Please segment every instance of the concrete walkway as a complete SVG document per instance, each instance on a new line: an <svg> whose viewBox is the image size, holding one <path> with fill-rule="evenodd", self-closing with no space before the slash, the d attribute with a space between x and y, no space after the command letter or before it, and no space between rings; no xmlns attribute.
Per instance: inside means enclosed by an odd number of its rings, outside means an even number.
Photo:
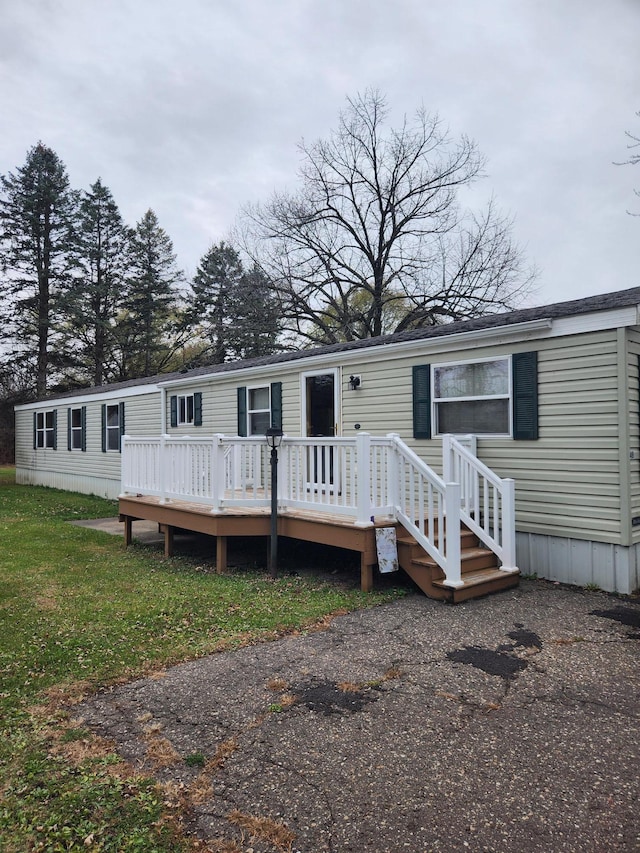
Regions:
<svg viewBox="0 0 640 853"><path fill-rule="evenodd" d="M141 770L168 784L168 796L187 804L188 830L209 842L211 850L308 853L464 851L598 853L640 850L640 604L599 593L571 590L543 582L522 581L520 588L451 608L420 596L335 618L326 630L211 656L105 692L75 708L75 713L101 734L114 740L120 753Z"/></svg>
<svg viewBox="0 0 640 853"><path fill-rule="evenodd" d="M107 518L71 521L72 525L98 530L113 535L124 536L124 525L116 516ZM158 523L145 520L139 520L133 523L133 530L134 538L147 544L162 544L165 536L158 531Z"/></svg>

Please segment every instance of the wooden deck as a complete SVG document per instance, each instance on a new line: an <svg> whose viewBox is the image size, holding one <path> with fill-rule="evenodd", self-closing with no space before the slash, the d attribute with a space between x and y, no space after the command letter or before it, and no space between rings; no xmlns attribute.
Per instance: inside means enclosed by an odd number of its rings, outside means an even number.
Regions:
<svg viewBox="0 0 640 853"><path fill-rule="evenodd" d="M461 528L462 585L454 588L446 584L443 572L401 525L386 517L375 518L367 527L357 526L351 517L312 510L289 509L278 515L277 528L279 536L347 549L360 553L361 589L367 592L373 589L374 568L378 563L375 528L394 526L397 533L399 565L428 597L455 603L507 589L518 584L519 572L501 570L494 553L483 547L475 535L465 527ZM231 507L217 514L207 505L177 500L162 502L157 496L123 496L119 500L120 519L125 524L125 545L131 544L133 521L142 519L157 522L164 535L165 556L173 556L173 541L175 532L181 530L206 534L216 538L216 571L221 574L227 570L227 542L230 537L271 537L271 516L269 507Z"/></svg>
<svg viewBox="0 0 640 853"><path fill-rule="evenodd" d="M162 503L159 498L150 496L126 496L119 499L120 520L125 524L125 545L131 544L133 521L142 519L157 522L164 535L165 556L172 556L175 530L185 530L216 537L216 572L223 573L227 568L227 542L230 537L270 537L271 519L269 507L228 508L222 513L213 513L208 505L176 500ZM394 525L389 519L377 519L368 527L357 527L352 519L330 513L289 509L278 516L277 530L279 536L343 548L360 553L362 591L370 591L373 587L373 571L377 563L375 528Z"/></svg>

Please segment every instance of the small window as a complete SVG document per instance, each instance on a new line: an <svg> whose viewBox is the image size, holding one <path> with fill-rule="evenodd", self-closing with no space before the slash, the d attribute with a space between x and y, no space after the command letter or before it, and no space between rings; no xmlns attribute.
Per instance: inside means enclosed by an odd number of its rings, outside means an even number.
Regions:
<svg viewBox="0 0 640 853"><path fill-rule="evenodd" d="M202 426L202 392L196 392L188 395L173 395L170 399L170 409L171 425L173 428L184 425Z"/></svg>
<svg viewBox="0 0 640 853"><path fill-rule="evenodd" d="M121 439L125 431L125 406L124 402L113 404L102 404L101 410L102 430L102 451L121 451Z"/></svg>
<svg viewBox="0 0 640 853"><path fill-rule="evenodd" d="M72 408L69 412L69 450L84 450L84 417L83 408Z"/></svg>
<svg viewBox="0 0 640 853"><path fill-rule="evenodd" d="M36 448L47 448L56 449L56 410L42 412L37 412L35 418L35 429L34 444Z"/></svg>
<svg viewBox="0 0 640 853"><path fill-rule="evenodd" d="M178 425L187 424L194 424L194 395L184 395L182 396L178 396Z"/></svg>
<svg viewBox="0 0 640 853"><path fill-rule="evenodd" d="M248 435L265 435L267 430L271 424L271 413L270 390L270 386L263 386L248 389L248 404L247 409L248 431Z"/></svg>
<svg viewBox="0 0 640 853"><path fill-rule="evenodd" d="M437 365L433 367L433 403L437 433L511 435L510 414L510 375L508 358L467 363Z"/></svg>
<svg viewBox="0 0 640 853"><path fill-rule="evenodd" d="M265 386L256 386L252 388L241 386L237 388L237 423L239 436L258 435L264 436L269 427L282 428L282 383L278 381Z"/></svg>

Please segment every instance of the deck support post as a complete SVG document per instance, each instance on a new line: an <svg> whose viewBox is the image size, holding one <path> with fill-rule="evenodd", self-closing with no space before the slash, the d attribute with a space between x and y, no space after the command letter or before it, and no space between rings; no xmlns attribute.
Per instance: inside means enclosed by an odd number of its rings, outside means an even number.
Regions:
<svg viewBox="0 0 640 853"><path fill-rule="evenodd" d="M174 536L174 530L173 526L165 524L163 525L164 535L164 556L168 558L173 556Z"/></svg>
<svg viewBox="0 0 640 853"><path fill-rule="evenodd" d="M368 557L366 553L362 552L361 555L361 592L371 592L373 589L373 571L374 565L368 563Z"/></svg>
<svg viewBox="0 0 640 853"><path fill-rule="evenodd" d="M130 546L132 539L132 517L127 515L123 517L124 525L124 540L125 548L128 548Z"/></svg>
<svg viewBox="0 0 640 853"><path fill-rule="evenodd" d="M221 574L226 572L227 568L227 536L216 536L216 573Z"/></svg>

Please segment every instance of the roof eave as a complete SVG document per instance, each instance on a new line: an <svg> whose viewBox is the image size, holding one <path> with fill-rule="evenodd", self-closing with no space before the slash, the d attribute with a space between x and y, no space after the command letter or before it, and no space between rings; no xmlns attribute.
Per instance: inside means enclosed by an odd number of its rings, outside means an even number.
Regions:
<svg viewBox="0 0 640 853"><path fill-rule="evenodd" d="M423 351L427 349L434 351L459 347L463 342L467 347L498 339L505 341L516 339L525 339L551 331L553 322L549 317L524 322L490 327L485 329L455 333L431 338L422 338L409 341L382 343L368 347L328 353L314 354L310 352L308 356L269 364L242 367L242 362L238 362L238 366L217 372L203 373L196 376L180 378L157 383L159 387L167 389L195 385L214 378L220 378L231 375L249 376L279 372L293 365L302 368L320 362L327 365L344 364L360 361L373 349L383 350L388 357L409 354L413 350Z"/></svg>

